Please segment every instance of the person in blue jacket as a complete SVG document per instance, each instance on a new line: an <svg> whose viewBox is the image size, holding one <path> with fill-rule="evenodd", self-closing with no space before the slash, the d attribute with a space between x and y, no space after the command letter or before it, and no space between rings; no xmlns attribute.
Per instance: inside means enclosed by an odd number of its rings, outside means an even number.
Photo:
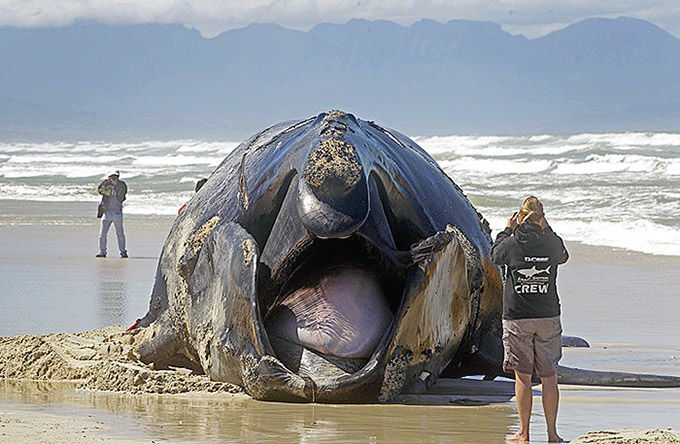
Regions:
<svg viewBox="0 0 680 444"><path fill-rule="evenodd" d="M99 238L99 252L95 257L106 257L107 251L107 236L111 223L115 225L119 250L121 258L127 258L126 241L123 226L123 202L126 200L127 186L125 182L119 179L120 171L115 171L105 180L98 186L98 191L102 196L100 207L103 214Z"/></svg>

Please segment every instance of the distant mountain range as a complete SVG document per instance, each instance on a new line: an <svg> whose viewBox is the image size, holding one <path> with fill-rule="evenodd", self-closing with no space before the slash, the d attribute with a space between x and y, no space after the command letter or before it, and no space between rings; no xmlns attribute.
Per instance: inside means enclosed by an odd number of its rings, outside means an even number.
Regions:
<svg viewBox="0 0 680 444"><path fill-rule="evenodd" d="M195 137L233 139L245 136L278 121L310 116L327 109L342 109L413 135L448 134L555 133L639 130L680 130L680 40L654 25L636 18L588 19L534 40L510 34L492 22L452 21L444 24L425 19L408 27L385 21L353 20L343 25L321 24L306 32L289 30L276 25L258 24L222 33L211 40L179 25L110 25L83 23L61 28L24 29L0 27L0 139Z"/></svg>

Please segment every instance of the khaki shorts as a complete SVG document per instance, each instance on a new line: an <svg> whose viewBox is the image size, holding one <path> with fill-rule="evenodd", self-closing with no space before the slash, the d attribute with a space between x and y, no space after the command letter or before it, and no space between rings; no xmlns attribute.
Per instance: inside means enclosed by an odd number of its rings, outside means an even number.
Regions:
<svg viewBox="0 0 680 444"><path fill-rule="evenodd" d="M535 374L539 377L548 377L556 374L558 363L562 356L561 347L561 336L562 330L560 316L548 318L536 318L513 320L503 319L503 333L504 357L503 370L510 373L516 371L527 374Z"/></svg>

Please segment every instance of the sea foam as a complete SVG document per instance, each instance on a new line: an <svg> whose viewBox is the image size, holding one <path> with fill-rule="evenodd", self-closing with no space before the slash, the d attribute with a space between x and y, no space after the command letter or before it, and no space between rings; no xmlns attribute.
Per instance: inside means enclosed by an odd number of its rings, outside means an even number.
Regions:
<svg viewBox="0 0 680 444"><path fill-rule="evenodd" d="M477 208L490 222L495 232L503 228L509 214L517 208L525 196L532 194L543 199L551 225L566 239L590 244L624 248L655 254L680 254L680 133L627 133L580 134L566 136L543 134L519 136L460 136L414 137L415 141L434 157L443 169L463 190ZM129 214L172 215L193 195L195 181L210 174L214 169L239 143L231 141L176 140L166 141L153 140L137 143L116 143L101 141L38 143L0 143L0 199L35 201L94 202L100 200L95 186L112 171L118 169L130 188L124 210ZM4 223L12 220L12 215L1 209Z"/></svg>

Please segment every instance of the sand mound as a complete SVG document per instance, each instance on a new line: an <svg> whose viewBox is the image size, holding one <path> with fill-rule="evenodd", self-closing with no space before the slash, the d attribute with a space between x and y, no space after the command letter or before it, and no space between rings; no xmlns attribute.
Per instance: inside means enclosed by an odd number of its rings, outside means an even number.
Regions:
<svg viewBox="0 0 680 444"><path fill-rule="evenodd" d="M631 430L609 431L597 431L589 432L574 440L570 443L581 444L644 444L649 443L680 444L680 432L674 431L670 429L663 430L659 429L654 429L650 430Z"/></svg>
<svg viewBox="0 0 680 444"><path fill-rule="evenodd" d="M241 391L238 387L225 383L210 381L205 375L196 375L185 369L156 370L140 361L136 351L141 343L151 338L153 334L153 328L140 329L127 333L118 325L88 332L72 334L64 333L45 335L29 335L16 337L0 338L0 378L42 380L47 381L66 380L77 381L80 388L126 392L131 393L179 393L197 391L237 393Z"/></svg>

